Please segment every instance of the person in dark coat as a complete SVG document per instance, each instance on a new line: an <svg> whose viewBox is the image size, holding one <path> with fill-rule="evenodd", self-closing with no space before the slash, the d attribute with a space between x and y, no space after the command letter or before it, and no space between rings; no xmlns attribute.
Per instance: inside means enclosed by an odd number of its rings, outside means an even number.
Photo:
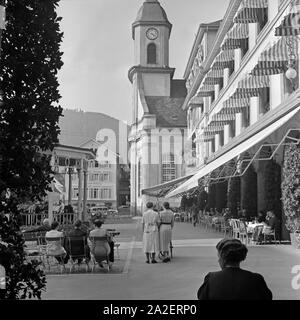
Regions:
<svg viewBox="0 0 300 320"><path fill-rule="evenodd" d="M87 260L90 260L90 252L87 241L87 237L88 237L87 233L82 227L82 223L80 220L76 220L74 224L74 229L73 229L66 235L69 237L74 239L75 238L81 239L83 238L85 239L86 257ZM69 244L70 243L66 242L65 247L67 250L68 254L70 254L70 251ZM81 259L78 259L78 262L81 263ZM67 239L65 240L67 241Z"/></svg>
<svg viewBox="0 0 300 320"><path fill-rule="evenodd" d="M205 277L204 282L198 291L197 296L199 300L272 300L272 293L267 286L263 277L259 274L244 270L240 268L240 263L246 258L248 250L246 246L236 239L222 239L217 245L219 264L222 270L217 272L210 272Z"/></svg>

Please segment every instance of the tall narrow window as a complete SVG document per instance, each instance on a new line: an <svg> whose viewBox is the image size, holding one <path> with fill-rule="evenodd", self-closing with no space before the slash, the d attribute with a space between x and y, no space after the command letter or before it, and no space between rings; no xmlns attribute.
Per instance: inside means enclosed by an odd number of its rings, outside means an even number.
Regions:
<svg viewBox="0 0 300 320"><path fill-rule="evenodd" d="M147 48L147 63L150 64L156 64L156 45L154 43L150 43Z"/></svg>
<svg viewBox="0 0 300 320"><path fill-rule="evenodd" d="M176 178L176 170L175 159L174 154L166 153L168 154L164 154L162 158L162 181L163 183L166 182L173 180Z"/></svg>

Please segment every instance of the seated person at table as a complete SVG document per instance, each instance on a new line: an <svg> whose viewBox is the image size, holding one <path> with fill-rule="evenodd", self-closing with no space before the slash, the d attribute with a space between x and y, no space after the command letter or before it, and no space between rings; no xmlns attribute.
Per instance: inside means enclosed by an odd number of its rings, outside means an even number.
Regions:
<svg viewBox="0 0 300 320"><path fill-rule="evenodd" d="M262 223L265 222L266 218L265 220L265 215L263 211L259 211L258 215L257 220L258 223Z"/></svg>
<svg viewBox="0 0 300 320"><path fill-rule="evenodd" d="M50 220L46 218L47 219L44 219L41 226L36 226L23 231L23 233L41 232L46 232L51 230L50 221Z"/></svg>
<svg viewBox="0 0 300 320"><path fill-rule="evenodd" d="M102 220L99 219L94 221L95 228L91 231L90 232L89 237L102 237L106 236L108 237L107 250L109 253L109 260L111 263L114 262L114 243L111 239L109 232L105 229L101 228L103 224L103 220ZM92 244L90 240L88 238L88 243L90 247L91 252L92 254ZM103 265L99 265L102 267L103 267Z"/></svg>
<svg viewBox="0 0 300 320"><path fill-rule="evenodd" d="M239 213L239 214L238 218L242 221L247 221L247 214L246 209L242 209Z"/></svg>
<svg viewBox="0 0 300 320"><path fill-rule="evenodd" d="M280 234L280 222L278 218L275 215L273 211L269 211L267 214L268 218L266 221L266 225L264 228L263 232L266 236L274 231L277 239Z"/></svg>
<svg viewBox="0 0 300 320"><path fill-rule="evenodd" d="M69 260L69 256L66 251L62 244L62 241L58 240L60 241L53 241L47 242L47 247L46 249L48 254L52 255L50 256L55 256L58 262L66 264ZM63 232L59 231L58 232L59 227L59 223L57 221L53 221L51 225L51 231L48 231L45 236L46 240L47 241L47 238L64 238L64 236Z"/></svg>
<svg viewBox="0 0 300 320"><path fill-rule="evenodd" d="M197 295L199 300L272 300L272 293L267 286L263 277L259 274L244 270L240 268L240 263L246 259L248 248L237 239L223 239L216 246L218 253L218 261L222 270L217 272L211 272L207 274L202 285L198 291Z"/></svg>
<svg viewBox="0 0 300 320"><path fill-rule="evenodd" d="M87 241L87 232L82 228L82 224L81 220L77 220L74 224L74 228L67 234L68 237L77 238L85 238L86 252L86 259L89 260L90 258L90 252L89 247ZM70 251L69 245L67 242L66 247L68 254ZM80 263L82 259L78 259L78 263Z"/></svg>

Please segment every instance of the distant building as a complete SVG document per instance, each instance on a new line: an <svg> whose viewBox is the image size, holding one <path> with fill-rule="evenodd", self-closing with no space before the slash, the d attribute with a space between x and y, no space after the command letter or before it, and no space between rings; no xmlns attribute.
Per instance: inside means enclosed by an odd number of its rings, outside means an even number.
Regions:
<svg viewBox="0 0 300 320"><path fill-rule="evenodd" d="M132 26L132 35L135 50L134 65L129 71L129 78L133 87L133 120L130 132L129 139L131 149L131 202L133 212L138 213L144 208L146 202L150 200L155 201L156 199L144 193L144 190L168 181L181 177L185 174L181 160L185 131L187 126L186 113L182 108L187 92L185 85L185 80L177 80L173 79L175 69L169 67L169 42L172 26L159 2L152 0L147 0L142 5ZM178 201L173 200L173 205L178 205Z"/></svg>
<svg viewBox="0 0 300 320"><path fill-rule="evenodd" d="M120 146L125 150L127 149L127 137L128 127L122 122L103 114L70 110L64 110L64 116L60 121L61 134L59 138L60 142L86 149L91 149L96 154L96 158L88 162L87 187L87 207L102 205L106 205L115 208L128 203L130 198L129 181L129 165L124 158L125 152L121 155L119 154ZM79 186L78 175L72 175L72 204L76 207L78 202Z"/></svg>

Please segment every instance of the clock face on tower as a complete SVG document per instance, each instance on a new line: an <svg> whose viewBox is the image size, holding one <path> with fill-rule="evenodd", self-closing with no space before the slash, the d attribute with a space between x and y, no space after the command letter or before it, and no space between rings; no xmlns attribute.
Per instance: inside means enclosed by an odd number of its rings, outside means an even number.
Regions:
<svg viewBox="0 0 300 320"><path fill-rule="evenodd" d="M150 28L146 31L146 35L149 40L155 40L158 36L158 30L154 28Z"/></svg>

